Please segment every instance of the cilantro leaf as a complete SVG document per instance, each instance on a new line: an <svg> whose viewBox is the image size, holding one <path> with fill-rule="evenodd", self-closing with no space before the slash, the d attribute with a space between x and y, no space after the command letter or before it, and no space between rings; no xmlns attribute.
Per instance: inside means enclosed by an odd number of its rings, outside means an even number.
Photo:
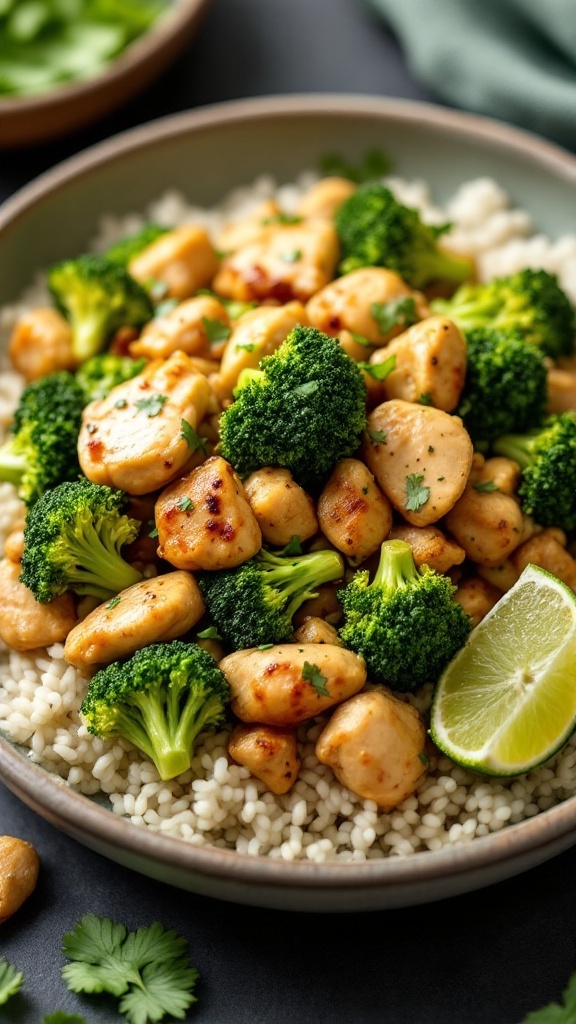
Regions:
<svg viewBox="0 0 576 1024"><path fill-rule="evenodd" d="M264 226L277 224L280 225L291 225L301 223L303 219L302 217L284 212L279 212L271 216L265 218L260 222Z"/></svg>
<svg viewBox="0 0 576 1024"><path fill-rule="evenodd" d="M417 512L428 501L430 494L430 487L423 485L424 478L422 474L411 474L406 477L406 501L405 506L407 510Z"/></svg>
<svg viewBox="0 0 576 1024"><path fill-rule="evenodd" d="M571 1024L576 1018L576 972L571 977L567 987L563 994L563 1005L553 1003L537 1011L530 1013L522 1024Z"/></svg>
<svg viewBox="0 0 576 1024"><path fill-rule="evenodd" d="M124 925L88 913L63 940L63 952L71 962L62 969L62 975L70 991L91 993L106 992L121 999L118 1007L130 1024L153 1024L162 1020L167 1014L182 1019L190 1005L196 1001L193 991L199 973L191 966L186 950L186 940L167 930L158 922L128 933Z"/></svg>
<svg viewBox="0 0 576 1024"><path fill-rule="evenodd" d="M316 664L311 664L305 660L302 671L302 678L313 686L319 695L324 696L330 696L329 691L325 685L327 677L323 676Z"/></svg>
<svg viewBox="0 0 576 1024"><path fill-rule="evenodd" d="M374 348L375 346L364 336L360 334L351 331L350 333L354 341L364 347L369 348Z"/></svg>
<svg viewBox="0 0 576 1024"><path fill-rule="evenodd" d="M493 480L487 480L485 481L479 481L473 485L475 490L481 493L489 493L499 491L498 487Z"/></svg>
<svg viewBox="0 0 576 1024"><path fill-rule="evenodd" d="M187 443L192 452L198 450L205 454L207 453L207 443L206 439L198 435L190 423L186 419L181 419L181 433L180 435Z"/></svg>
<svg viewBox="0 0 576 1024"><path fill-rule="evenodd" d="M286 252L281 255L281 259L285 262L296 262L302 258L302 251L297 249L292 251Z"/></svg>
<svg viewBox="0 0 576 1024"><path fill-rule="evenodd" d="M428 406L432 406L432 397L430 393L426 392L425 393L421 393L418 399L418 404Z"/></svg>
<svg viewBox="0 0 576 1024"><path fill-rule="evenodd" d="M382 430L376 430L372 431L368 430L368 436L371 442L375 445L382 444L386 444L386 431Z"/></svg>
<svg viewBox="0 0 576 1024"><path fill-rule="evenodd" d="M121 599L120 595L116 595L116 596L110 599L105 606L106 609L112 609L116 607L120 603Z"/></svg>
<svg viewBox="0 0 576 1024"><path fill-rule="evenodd" d="M187 496L184 496L179 499L178 504L179 508L183 511L194 511L195 506L191 499Z"/></svg>
<svg viewBox="0 0 576 1024"><path fill-rule="evenodd" d="M14 967L3 958L0 958L0 1005L5 1004L9 999L20 991L24 976L22 972L17 972Z"/></svg>
<svg viewBox="0 0 576 1024"><path fill-rule="evenodd" d="M397 326L408 327L417 322L419 318L416 310L414 298L409 297L401 297L387 303L379 302L372 303L370 307L371 314L381 334L386 335Z"/></svg>
<svg viewBox="0 0 576 1024"><path fill-rule="evenodd" d="M161 412L163 407L167 400L167 396L159 394L155 394L146 398L137 400L135 403L136 407L139 412L145 412L149 419L158 416Z"/></svg>
<svg viewBox="0 0 576 1024"><path fill-rule="evenodd" d="M231 333L231 328L221 321L216 319L211 319L205 316L202 319L202 323L206 332L207 339L210 344L218 344L227 340Z"/></svg>
<svg viewBox="0 0 576 1024"><path fill-rule="evenodd" d="M74 1013L70 1014L61 1010L60 1010L44 1015L43 1020L43 1024L87 1024L86 1019L83 1015Z"/></svg>
<svg viewBox="0 0 576 1024"><path fill-rule="evenodd" d="M373 364L359 361L358 366L367 373L374 379L378 381L384 381L396 367L396 355L392 355L383 361L378 363Z"/></svg>

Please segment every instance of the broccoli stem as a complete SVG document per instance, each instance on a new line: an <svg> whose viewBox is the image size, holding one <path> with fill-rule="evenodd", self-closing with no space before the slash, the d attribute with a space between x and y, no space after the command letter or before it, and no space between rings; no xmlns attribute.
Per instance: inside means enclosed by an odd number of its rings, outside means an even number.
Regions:
<svg viewBox="0 0 576 1024"><path fill-rule="evenodd" d="M105 529L99 531L92 522L84 518L79 522L71 525L64 532L56 548L55 557L60 549L65 567L67 580L78 595L90 595L106 599L142 580L142 574L123 559L119 549L124 538L120 535L109 535Z"/></svg>
<svg viewBox="0 0 576 1024"><path fill-rule="evenodd" d="M258 556L259 567L266 573L266 582L279 591L287 601L291 594L293 599L288 602L284 611L285 617L290 618L305 600L316 596L317 587L324 583L340 578L343 573L342 557L335 551L325 550L298 557L297 561L286 563L286 558L263 551Z"/></svg>
<svg viewBox="0 0 576 1024"><path fill-rule="evenodd" d="M504 456L518 463L523 470L530 466L533 460L534 452L534 446L541 432L537 431L532 434L522 435L507 435L496 440L492 446L494 453L500 455Z"/></svg>
<svg viewBox="0 0 576 1024"><path fill-rule="evenodd" d="M390 592L406 586L419 580L420 576L415 565L412 548L408 543L400 540L384 541L381 547L381 554L378 568L371 586L380 587Z"/></svg>
<svg viewBox="0 0 576 1024"><path fill-rule="evenodd" d="M181 696L185 687L173 681L167 691L162 685L139 692L135 690L130 697L131 704L135 705L136 713L120 711L114 728L146 753L155 765L162 780L166 781L181 774L189 769L193 753L195 739L204 728L218 721L222 707L221 699L215 695L209 698L203 690L188 694L184 706L181 706Z"/></svg>
<svg viewBox="0 0 576 1024"><path fill-rule="evenodd" d="M27 467L27 463L25 457L15 454L13 450L13 442L10 440L0 447L0 481L7 482L19 487Z"/></svg>
<svg viewBox="0 0 576 1024"><path fill-rule="evenodd" d="M103 317L85 315L73 317L72 334L72 351L75 358L78 362L83 362L101 352L105 346L104 325Z"/></svg>
<svg viewBox="0 0 576 1024"><path fill-rule="evenodd" d="M429 251L418 251L414 261L416 274L423 284L436 280L444 280L459 284L469 279L471 272L470 262L465 259L453 256L441 250Z"/></svg>

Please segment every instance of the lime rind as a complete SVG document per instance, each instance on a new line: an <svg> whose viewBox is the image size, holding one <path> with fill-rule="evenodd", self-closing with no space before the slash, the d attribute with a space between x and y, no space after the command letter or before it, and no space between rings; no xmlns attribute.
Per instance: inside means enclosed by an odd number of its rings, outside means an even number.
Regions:
<svg viewBox="0 0 576 1024"><path fill-rule="evenodd" d="M518 776L550 759L566 742L576 727L576 597L566 585L543 569L529 564L511 590L507 592L472 632L466 644L447 667L437 685L431 709L430 734L437 747L457 763L483 774L499 776Z"/></svg>

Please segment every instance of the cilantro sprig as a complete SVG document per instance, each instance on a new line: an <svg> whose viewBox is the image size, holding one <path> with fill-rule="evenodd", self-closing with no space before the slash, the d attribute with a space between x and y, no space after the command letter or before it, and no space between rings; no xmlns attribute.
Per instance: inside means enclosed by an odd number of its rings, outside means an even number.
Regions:
<svg viewBox="0 0 576 1024"><path fill-rule="evenodd" d="M3 958L0 958L0 1005L4 1005L9 999L20 991L24 976L22 972L18 972L10 963Z"/></svg>
<svg viewBox="0 0 576 1024"><path fill-rule="evenodd" d="M329 691L326 686L327 678L320 671L319 667L315 664L311 664L305 660L302 671L302 678L313 686L319 695L324 696L330 696Z"/></svg>
<svg viewBox="0 0 576 1024"><path fill-rule="evenodd" d="M539 1010L529 1013L522 1024L572 1024L576 1019L576 973L574 973L569 980L568 985L562 996L562 1004L553 1003Z"/></svg>
<svg viewBox="0 0 576 1024"><path fill-rule="evenodd" d="M204 454L207 454L207 440L199 435L197 433L192 426L187 420L183 419L181 421L181 431L180 435L186 442L191 451L194 452L198 450Z"/></svg>
<svg viewBox="0 0 576 1024"><path fill-rule="evenodd" d="M405 506L407 510L417 512L429 500L430 494L430 488L423 483L425 477L421 474L411 474L406 477L406 499Z"/></svg>
<svg viewBox="0 0 576 1024"><path fill-rule="evenodd" d="M370 312L381 334L386 335L396 327L400 326L406 328L417 322L419 318L416 310L414 298L409 297L402 297L385 303L381 302L371 303Z"/></svg>

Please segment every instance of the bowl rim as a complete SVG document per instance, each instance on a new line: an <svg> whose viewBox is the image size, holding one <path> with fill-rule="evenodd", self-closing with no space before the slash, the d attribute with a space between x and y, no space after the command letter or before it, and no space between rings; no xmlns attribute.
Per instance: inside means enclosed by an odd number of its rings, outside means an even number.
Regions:
<svg viewBox="0 0 576 1024"><path fill-rule="evenodd" d="M17 115L24 118L30 115L41 116L42 112L71 103L78 103L101 88L111 88L122 83L123 79L135 69L159 52L175 37L184 31L190 21L195 22L212 0L170 0L168 7L160 13L149 29L132 41L124 50L99 72L89 78L64 83L41 93L23 96L16 95L0 96L0 118Z"/></svg>
<svg viewBox="0 0 576 1024"><path fill-rule="evenodd" d="M386 857L364 861L332 860L320 863L306 860L288 861L277 858L250 855L212 845L200 845L138 826L71 788L61 778L31 761L6 738L0 736L0 780L32 809L68 833L94 835L135 858L148 858L161 865L210 879L278 890L362 891L409 888L448 878L453 879L523 858L545 860L555 852L563 840L565 846L576 842L576 795L549 809L466 844L415 853L406 857ZM125 155L175 136L203 129L214 129L248 120L302 116L354 116L364 118L377 116L407 125L425 124L461 138L485 141L497 149L519 156L576 185L576 156L533 133L481 115L458 111L432 103L358 94L314 93L237 99L161 117L107 139L58 164L22 188L0 207L0 233L28 213L49 193Z"/></svg>

